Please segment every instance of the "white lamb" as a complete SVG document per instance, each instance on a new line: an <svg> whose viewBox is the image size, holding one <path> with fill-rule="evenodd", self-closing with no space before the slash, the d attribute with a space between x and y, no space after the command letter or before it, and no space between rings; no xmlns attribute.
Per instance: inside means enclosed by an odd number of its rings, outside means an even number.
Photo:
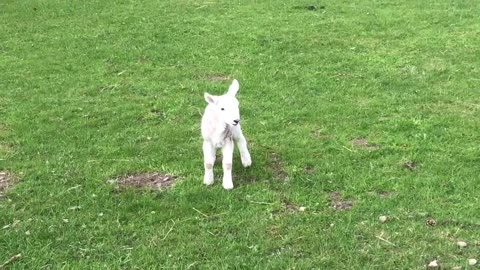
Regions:
<svg viewBox="0 0 480 270"><path fill-rule="evenodd" d="M226 94L219 96L215 96L205 93L204 96L208 104L202 117L201 130L204 141L203 146L205 174L204 177L204 184L211 186L214 182L213 168L216 157L216 149L221 148L223 158L222 162L223 172L223 181L222 185L224 189L228 190L233 188L232 175L232 163L234 146L232 141L235 140L239 149L243 167L248 167L252 163L246 140L241 130L240 124L239 103L235 96L239 89L239 84L237 80L233 80Z"/></svg>

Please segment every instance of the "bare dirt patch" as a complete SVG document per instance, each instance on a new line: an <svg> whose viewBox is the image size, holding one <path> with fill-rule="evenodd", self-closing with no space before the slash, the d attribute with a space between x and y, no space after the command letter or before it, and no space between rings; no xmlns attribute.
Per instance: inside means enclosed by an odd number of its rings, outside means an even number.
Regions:
<svg viewBox="0 0 480 270"><path fill-rule="evenodd" d="M409 169L411 171L415 171L417 169L417 165L415 161L409 160L405 160L407 161L403 161L402 164L403 167Z"/></svg>
<svg viewBox="0 0 480 270"><path fill-rule="evenodd" d="M4 171L0 171L0 196L10 187L13 185L14 179L13 175L8 172Z"/></svg>
<svg viewBox="0 0 480 270"><path fill-rule="evenodd" d="M311 11L317 11L318 9L322 10L325 9L325 6L320 6L318 7L314 5L307 5L305 6L295 6L292 8L297 9Z"/></svg>
<svg viewBox="0 0 480 270"><path fill-rule="evenodd" d="M144 189L159 190L165 189L171 187L174 183L178 176L175 176L158 172L152 173L145 173L129 175L123 176L113 180L107 181L112 184L116 184L120 187L126 188L128 187Z"/></svg>
<svg viewBox="0 0 480 270"><path fill-rule="evenodd" d="M369 194L369 195L378 197L382 199L387 199L392 198L398 195L398 193L389 191L372 191L367 193Z"/></svg>
<svg viewBox="0 0 480 270"><path fill-rule="evenodd" d="M230 80L230 77L226 75L222 74L209 74L211 75L207 75L206 79L209 81L214 82L220 82Z"/></svg>
<svg viewBox="0 0 480 270"><path fill-rule="evenodd" d="M268 157L269 158L267 166L269 170L273 173L274 178L283 181L288 181L289 179L288 173L284 170L284 166L283 162L278 153L274 152L270 151L272 152L269 152Z"/></svg>
<svg viewBox="0 0 480 270"><path fill-rule="evenodd" d="M393 197L397 195L395 192L381 191L377 193L379 197L385 199Z"/></svg>
<svg viewBox="0 0 480 270"><path fill-rule="evenodd" d="M282 200L282 204L280 209L273 210L271 213L272 217L276 217L285 214L293 214L299 212L304 212L306 211L306 207L302 206L300 206L292 202L288 199L287 198L283 198Z"/></svg>
<svg viewBox="0 0 480 270"><path fill-rule="evenodd" d="M375 145L370 145L367 138L355 138L350 141L352 145L358 148L367 150L372 151L378 150L379 148L379 146Z"/></svg>
<svg viewBox="0 0 480 270"><path fill-rule="evenodd" d="M284 209L288 212L301 212L305 211L305 207L299 206L289 201L288 199L284 198L283 201L283 205Z"/></svg>
<svg viewBox="0 0 480 270"><path fill-rule="evenodd" d="M304 172L308 174L312 174L315 173L316 170L314 166L310 165L305 165L303 169Z"/></svg>
<svg viewBox="0 0 480 270"><path fill-rule="evenodd" d="M354 201L352 200L344 200L340 194L339 192L332 192L328 193L330 207L334 209L335 210L341 211L346 210L350 210L353 206Z"/></svg>

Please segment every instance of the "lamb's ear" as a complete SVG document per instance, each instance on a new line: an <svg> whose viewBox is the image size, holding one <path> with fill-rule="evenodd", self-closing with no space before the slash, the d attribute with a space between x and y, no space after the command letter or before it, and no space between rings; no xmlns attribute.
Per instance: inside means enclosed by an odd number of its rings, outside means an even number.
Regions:
<svg viewBox="0 0 480 270"><path fill-rule="evenodd" d="M239 89L239 84L237 80L235 78L232 83L229 87L227 94L230 95L235 96L237 93Z"/></svg>
<svg viewBox="0 0 480 270"><path fill-rule="evenodd" d="M211 104L215 104L217 100L216 97L217 96L210 95L210 94L205 92L204 95L204 97L207 103Z"/></svg>

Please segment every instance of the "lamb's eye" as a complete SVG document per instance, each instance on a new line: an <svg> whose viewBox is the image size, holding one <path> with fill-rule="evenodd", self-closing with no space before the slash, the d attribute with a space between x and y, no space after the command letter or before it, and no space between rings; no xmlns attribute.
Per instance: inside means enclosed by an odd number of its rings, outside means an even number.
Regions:
<svg viewBox="0 0 480 270"><path fill-rule="evenodd" d="M226 109L222 108L220 109L223 111Z"/></svg>

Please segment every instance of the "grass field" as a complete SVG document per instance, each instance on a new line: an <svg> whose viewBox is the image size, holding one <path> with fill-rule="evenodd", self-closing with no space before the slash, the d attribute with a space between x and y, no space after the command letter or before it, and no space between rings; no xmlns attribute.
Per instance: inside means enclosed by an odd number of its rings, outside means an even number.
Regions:
<svg viewBox="0 0 480 270"><path fill-rule="evenodd" d="M436 258L441 268L468 267L467 258L480 259L480 86L480 26L478 1L415 0L395 1L340 0L284 1L115 1L3 0L0 6L0 171L11 184L0 195L0 265L18 253L22 257L7 263L7 269L422 269ZM227 192L221 188L221 165L217 164L215 186L204 187L199 119L205 105L202 93L223 94L233 78L239 79L242 125L254 161L251 168L243 169L237 150L234 157L234 190ZM178 177L174 186L161 192L119 187L108 181L127 174L163 172ZM468 244L464 249L456 246L460 239ZM387 216L387 222L379 222L379 216Z"/></svg>

